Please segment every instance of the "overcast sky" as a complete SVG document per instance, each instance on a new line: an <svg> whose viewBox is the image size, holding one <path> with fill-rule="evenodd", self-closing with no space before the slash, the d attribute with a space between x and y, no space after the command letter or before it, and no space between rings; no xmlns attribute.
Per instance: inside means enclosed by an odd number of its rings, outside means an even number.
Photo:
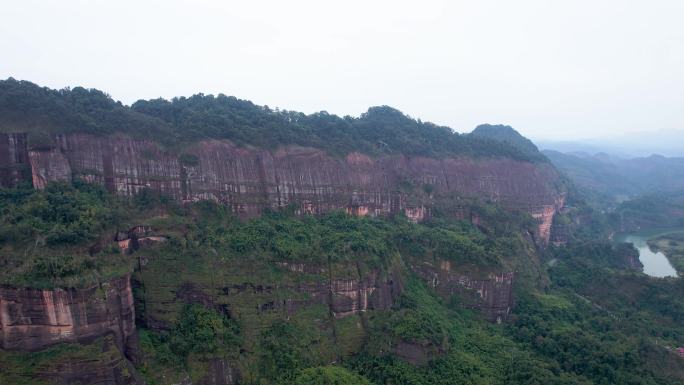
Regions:
<svg viewBox="0 0 684 385"><path fill-rule="evenodd" d="M608 136L626 132L684 129L684 0L565 0L339 1L191 1L3 0L0 4L0 78L14 77L54 88L79 85L101 89L128 105L140 98L170 97L198 93L223 93L267 105L309 113L322 110L341 115L358 115L373 105L390 105L412 116L449 126L463 133L484 122L509 124L532 138L569 139Z"/></svg>

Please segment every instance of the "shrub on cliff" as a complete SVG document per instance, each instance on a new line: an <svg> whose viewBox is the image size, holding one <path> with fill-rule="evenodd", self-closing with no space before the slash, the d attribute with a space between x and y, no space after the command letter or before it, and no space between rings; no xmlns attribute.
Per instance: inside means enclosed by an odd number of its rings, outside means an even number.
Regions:
<svg viewBox="0 0 684 385"><path fill-rule="evenodd" d="M342 367L336 366L325 366L321 367L309 368L302 371L296 378L293 383L299 385L372 385L366 378L352 372Z"/></svg>
<svg viewBox="0 0 684 385"><path fill-rule="evenodd" d="M197 304L192 304L184 307L174 328L170 333L169 342L171 350L179 356L185 358L191 353L202 354L214 353L222 349L233 349L240 345L239 330L239 325L233 320L213 310Z"/></svg>
<svg viewBox="0 0 684 385"><path fill-rule="evenodd" d="M113 203L114 199L100 186L76 182L72 185L63 183L50 183L44 191L31 190L24 192L15 191L11 194L9 189L3 191L4 196L12 195L12 199L3 202L0 208L0 242L19 243L30 241L39 244L43 243L53 247L64 244L77 244L97 238L103 229L116 223L121 214Z"/></svg>
<svg viewBox="0 0 684 385"><path fill-rule="evenodd" d="M276 320L269 328L263 331L259 337L259 372L262 377L268 379L278 379L279 383L292 381L300 370L317 364L321 357L314 357L310 348L305 344L308 339L303 336L309 332L293 323L282 320Z"/></svg>

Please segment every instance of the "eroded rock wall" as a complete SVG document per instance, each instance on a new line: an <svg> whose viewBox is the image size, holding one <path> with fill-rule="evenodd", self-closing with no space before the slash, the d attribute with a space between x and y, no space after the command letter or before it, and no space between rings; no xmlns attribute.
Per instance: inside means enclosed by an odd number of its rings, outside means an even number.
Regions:
<svg viewBox="0 0 684 385"><path fill-rule="evenodd" d="M9 385L14 384L40 384L63 385L87 384L128 385L144 385L145 381L140 376L131 362L123 355L114 342L114 336L111 334L95 340L88 344L60 344L49 348L38 354L29 352L7 351L0 349L0 383Z"/></svg>
<svg viewBox="0 0 684 385"><path fill-rule="evenodd" d="M237 375L227 359L216 358L210 360L208 363L208 367L206 375L198 381L198 385L231 385L237 383Z"/></svg>
<svg viewBox="0 0 684 385"><path fill-rule="evenodd" d="M450 261L438 261L436 264L426 262L412 266L413 270L440 294L447 297L457 294L464 307L479 310L485 318L491 322L501 322L506 320L513 306L513 300L512 291L515 272L479 272L474 269L465 272L462 267L454 267Z"/></svg>
<svg viewBox="0 0 684 385"><path fill-rule="evenodd" d="M0 134L0 187L12 187L25 180L27 175L30 171L27 144L27 135L23 133L13 133L9 134Z"/></svg>
<svg viewBox="0 0 684 385"><path fill-rule="evenodd" d="M80 134L68 134L55 137L56 147L50 150L29 152L35 188L42 188L47 181L68 179L72 176L103 184L111 191L124 195L132 195L144 188L149 188L182 201L214 200L230 206L235 213L247 217L259 215L264 209L285 207L293 203L300 212L321 213L335 209L344 209L356 215L375 215L404 213L417 222L428 216L432 195L449 193L495 201L510 207L526 210L539 221L538 237L544 243L548 242L554 213L563 205L563 194L557 189L558 174L549 163L533 163L501 158L480 159L462 158L439 159L396 155L373 158L355 152L343 158L333 157L318 149L291 146L272 151L257 148L237 147L227 141L207 141L195 144L182 154L165 151L155 143L123 136L102 137Z"/></svg>
<svg viewBox="0 0 684 385"><path fill-rule="evenodd" d="M90 384L133 385L144 385L145 382L133 365L116 347L112 338L108 336L95 342L92 347L96 347L99 351L88 357L69 357L65 359L57 359L36 369L31 375L48 383L57 385Z"/></svg>
<svg viewBox="0 0 684 385"><path fill-rule="evenodd" d="M0 287L0 345L2 349L11 350L37 351L58 343L69 342L88 342L104 335L112 334L119 350L125 353L128 358L135 361L137 354L137 335L135 331L135 319L133 299L129 274L87 289L61 289L47 290Z"/></svg>
<svg viewBox="0 0 684 385"><path fill-rule="evenodd" d="M184 304L195 303L227 312L233 317L241 319L242 323L252 328L274 317L289 317L304 309L323 306L327 315L339 319L371 310L388 310L403 289L402 271L397 266L388 271L370 270L360 273L355 266L323 266L299 263L276 263L279 278L261 275L273 269L273 265L251 266L241 263L232 263L232 270L216 270L209 281L203 274L167 274L161 277L158 272L165 269L174 270L175 261L143 260L135 284L145 288L140 292L145 294L139 301L145 304L145 310L140 313L142 323L153 329L169 329L173 321L165 317L176 312ZM250 269L257 269L252 275Z"/></svg>

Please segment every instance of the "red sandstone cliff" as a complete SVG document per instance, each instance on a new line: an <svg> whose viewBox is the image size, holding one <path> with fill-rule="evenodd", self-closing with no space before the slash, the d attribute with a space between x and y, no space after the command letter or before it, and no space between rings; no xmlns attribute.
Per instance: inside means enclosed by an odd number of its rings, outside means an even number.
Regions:
<svg viewBox="0 0 684 385"><path fill-rule="evenodd" d="M64 342L88 342L104 335L113 334L115 344L129 358L135 361L137 352L137 342L133 299L129 274L86 289L61 289L47 290L0 287L0 348L7 350L40 350L51 345Z"/></svg>
<svg viewBox="0 0 684 385"><path fill-rule="evenodd" d="M0 186L13 186L23 180L29 168L29 163L27 147L27 136L24 134L0 134Z"/></svg>
<svg viewBox="0 0 684 385"><path fill-rule="evenodd" d="M209 141L198 143L189 148L183 156L165 151L154 142L133 139L123 136L102 137L82 134L68 134L55 137L56 147L50 150L32 150L29 154L34 186L41 189L48 181L70 180L72 176L103 184L110 190L122 195L132 195L144 188L150 188L182 201L214 200L230 206L237 214L248 217L257 215L267 208L278 208L293 204L302 212L320 213L335 209L345 209L357 215L376 215L402 212L414 220L420 220L430 213L430 196L448 193L471 197L479 197L499 202L506 206L526 210L539 221L538 238L543 243L548 243L553 215L563 204L563 193L556 188L560 176L549 163L533 163L503 158L476 159L466 158L449 158L439 159L398 155L373 158L357 153L350 154L344 159L333 157L318 149L289 146L275 151L253 148L237 147L227 141ZM431 192L426 194L423 187L429 185Z"/></svg>
<svg viewBox="0 0 684 385"><path fill-rule="evenodd" d="M452 263L448 261L439 261L438 265L426 262L411 267L427 284L443 296L448 297L455 294L459 294L466 308L478 309L487 320L499 323L507 319L513 305L513 283L515 276L514 272L490 273L462 272L452 268Z"/></svg>

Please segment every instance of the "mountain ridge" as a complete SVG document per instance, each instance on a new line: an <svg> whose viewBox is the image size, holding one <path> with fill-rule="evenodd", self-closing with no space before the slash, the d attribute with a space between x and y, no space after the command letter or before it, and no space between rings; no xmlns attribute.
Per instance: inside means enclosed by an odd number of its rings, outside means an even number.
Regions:
<svg viewBox="0 0 684 385"><path fill-rule="evenodd" d="M103 135L119 132L141 139L149 139L173 148L182 147L202 140L227 139L238 145L251 145L268 148L291 144L324 149L330 153L344 156L352 152L361 152L373 156L398 153L414 156L442 157L460 155L474 157L505 157L536 162L546 160L543 156L524 152L514 146L489 138L466 134L459 134L450 128L414 119L389 106L371 107L357 118L348 116L340 117L324 111L307 115L296 111L275 110L230 96L196 94L190 97L178 97L171 99L138 100L129 107L115 101L107 94L98 90L78 87L55 90L11 78L0 82L0 133L28 132L30 147L55 146L50 135L58 133L83 133Z"/></svg>

